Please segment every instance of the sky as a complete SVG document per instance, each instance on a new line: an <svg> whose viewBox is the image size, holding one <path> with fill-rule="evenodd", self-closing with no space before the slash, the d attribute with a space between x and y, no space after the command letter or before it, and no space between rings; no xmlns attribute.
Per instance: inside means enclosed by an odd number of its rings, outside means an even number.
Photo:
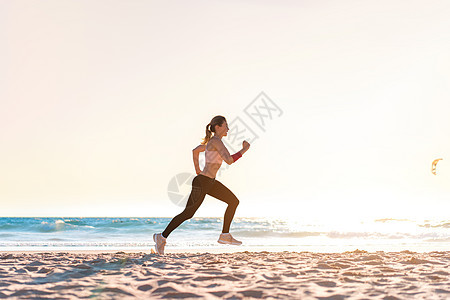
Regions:
<svg viewBox="0 0 450 300"><path fill-rule="evenodd" d="M287 217L343 220L350 218L448 218L450 189L450 2L398 0L364 1L255 1L90 1L0 1L0 192L1 216L56 216L173 217L184 209L172 201L173 180L194 173L192 151L205 136L205 127L216 114L225 116L229 124L244 124L253 138L250 148L239 161L223 169L217 179L233 191L240 201L235 217ZM196 217L222 217L226 204L207 195ZM436 175L431 174L431 161L441 157ZM189 184L182 184L178 193L186 196L190 190ZM264 101L272 106L273 110L264 110Z"/></svg>

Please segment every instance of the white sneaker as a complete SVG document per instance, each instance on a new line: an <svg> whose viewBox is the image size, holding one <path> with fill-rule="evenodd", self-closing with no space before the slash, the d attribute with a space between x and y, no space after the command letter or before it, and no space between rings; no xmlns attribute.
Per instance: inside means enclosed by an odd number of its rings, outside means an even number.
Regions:
<svg viewBox="0 0 450 300"><path fill-rule="evenodd" d="M161 255L164 255L164 249L166 242L166 238L163 237L161 233L156 234L156 232L153 236L153 239L155 243L156 252Z"/></svg>
<svg viewBox="0 0 450 300"><path fill-rule="evenodd" d="M242 243L242 242L235 239L234 239L230 233L222 233L219 238L218 243L224 244L237 245L241 245Z"/></svg>

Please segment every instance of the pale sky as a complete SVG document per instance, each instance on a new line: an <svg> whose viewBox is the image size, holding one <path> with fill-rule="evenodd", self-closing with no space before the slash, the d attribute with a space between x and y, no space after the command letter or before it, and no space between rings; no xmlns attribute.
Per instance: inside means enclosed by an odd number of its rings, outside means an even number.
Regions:
<svg viewBox="0 0 450 300"><path fill-rule="evenodd" d="M371 217L431 218L447 217L450 205L450 2L398 0L380 1L261 1L257 0L237 1L14 1L2 0L0 4L0 188L1 216L119 216L172 217L183 210L168 198L168 183L179 173L194 173L191 150L200 143L205 134L205 127L215 115L224 115L230 124L235 117L248 118L243 110L263 91L282 111L282 115L268 122L265 132L246 119L259 136L246 154L217 178L234 192L241 201L235 216L304 216L333 219ZM196 216L223 216L225 204L207 195ZM431 162L437 158L444 158L438 163L436 176L431 173Z"/></svg>

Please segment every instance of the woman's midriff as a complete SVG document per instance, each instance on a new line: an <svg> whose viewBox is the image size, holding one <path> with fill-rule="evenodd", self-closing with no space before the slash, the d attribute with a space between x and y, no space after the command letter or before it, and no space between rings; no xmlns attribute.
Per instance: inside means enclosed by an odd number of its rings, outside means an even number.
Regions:
<svg viewBox="0 0 450 300"><path fill-rule="evenodd" d="M201 174L208 177L213 178L215 178L218 170L220 169L221 165L222 164L219 164L207 163L204 168L199 174Z"/></svg>

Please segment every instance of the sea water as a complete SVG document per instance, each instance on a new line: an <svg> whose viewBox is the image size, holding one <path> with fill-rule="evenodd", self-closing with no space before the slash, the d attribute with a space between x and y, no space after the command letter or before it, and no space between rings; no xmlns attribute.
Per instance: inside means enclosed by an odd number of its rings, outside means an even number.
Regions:
<svg viewBox="0 0 450 300"><path fill-rule="evenodd" d="M244 242L241 246L222 245L217 242L223 223L223 218L205 218L195 217L186 221L167 238L166 251L180 249L205 251L219 249L238 251L284 250L291 251L334 252L351 251L356 249L370 251L401 251L406 250L419 252L440 251L450 250L450 220L433 220L380 219L357 221L344 223L340 222L329 223L281 218L234 218L230 231L235 238ZM97 218L71 217L2 217L0 221L0 251L85 250L125 250L148 251L154 246L152 235L163 231L171 219L154 217L144 218L101 217Z"/></svg>

